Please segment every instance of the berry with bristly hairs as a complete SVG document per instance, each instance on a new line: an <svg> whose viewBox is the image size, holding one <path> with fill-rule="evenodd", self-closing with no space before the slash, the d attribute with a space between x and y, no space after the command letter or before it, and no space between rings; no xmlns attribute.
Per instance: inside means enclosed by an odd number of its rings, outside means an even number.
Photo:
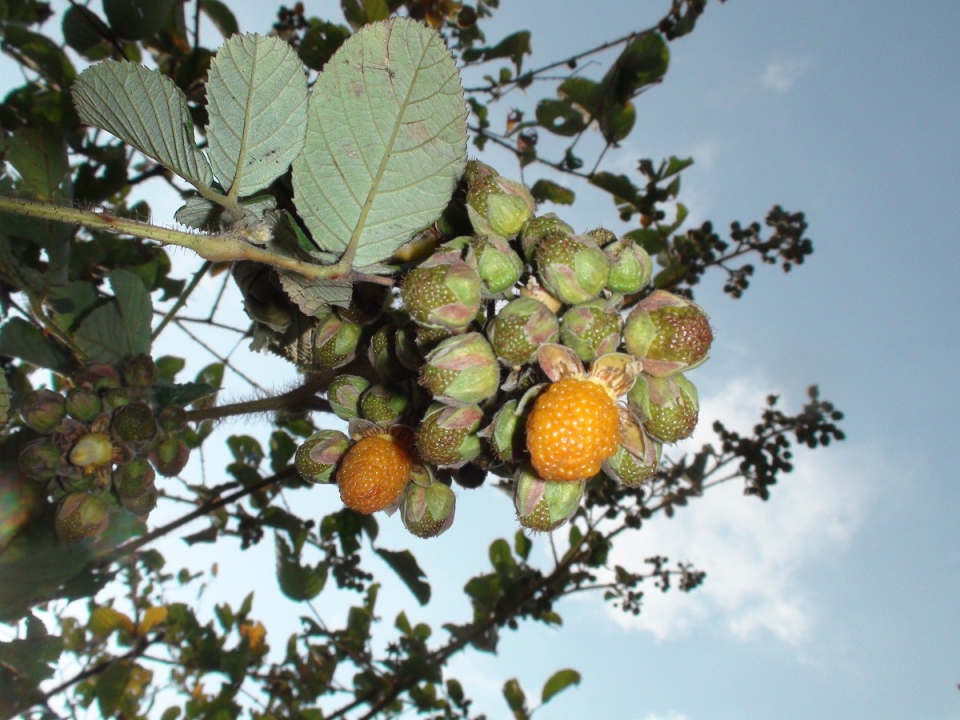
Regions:
<svg viewBox="0 0 960 720"><path fill-rule="evenodd" d="M499 176L495 170L477 161L471 161L479 169L474 173L469 167L465 173L468 183L466 198L468 214L476 234L511 239L523 228L535 210L535 202L529 191L521 184Z"/></svg>
<svg viewBox="0 0 960 720"><path fill-rule="evenodd" d="M312 483L323 483L332 482L333 470L350 447L350 440L343 432L326 429L315 433L305 440L298 448L295 455L295 465L302 478Z"/></svg>
<svg viewBox="0 0 960 720"><path fill-rule="evenodd" d="M437 400L450 405L465 406L479 403L497 393L500 377L500 367L490 345L479 332L450 337L440 343L428 354L422 367L419 382L431 392Z"/></svg>
<svg viewBox="0 0 960 720"><path fill-rule="evenodd" d="M352 375L338 375L330 384L327 391L327 396L334 413L340 418L346 421L360 416L360 397L370 387L371 383L363 377Z"/></svg>
<svg viewBox="0 0 960 720"><path fill-rule="evenodd" d="M560 337L560 326L556 316L548 307L536 299L528 297L520 297L508 303L491 322L487 329L487 335L498 358L508 366L519 366L536 360L538 347L545 343L555 343Z"/></svg>
<svg viewBox="0 0 960 720"><path fill-rule="evenodd" d="M385 434L377 434L364 437L351 447L342 460L336 478L342 500L347 507L364 514L369 514L389 507L399 500L410 479L413 463L410 453L396 437Z"/></svg>
<svg viewBox="0 0 960 720"><path fill-rule="evenodd" d="M511 288L518 282L525 265L519 256L504 239L497 237L480 237L475 239L471 243L475 253L480 277L488 294L495 295Z"/></svg>
<svg viewBox="0 0 960 720"><path fill-rule="evenodd" d="M350 363L355 358L358 344L363 330L359 324L342 320L337 314L330 314L322 321L315 331L313 347L313 362L320 367L331 369L339 368Z"/></svg>
<svg viewBox="0 0 960 720"><path fill-rule="evenodd" d="M423 461L439 467L459 467L479 456L481 448L480 441L476 433L483 416L482 410L476 405L459 408L454 408L436 402L427 411L416 433L416 443L419 454Z"/></svg>
<svg viewBox="0 0 960 720"><path fill-rule="evenodd" d="M169 437L160 442L150 456L151 460L160 474L165 477L174 477L180 474L189 462L190 450L184 441L176 437Z"/></svg>
<svg viewBox="0 0 960 720"><path fill-rule="evenodd" d="M50 480L55 476L62 457L61 447L47 438L43 438L27 444L20 453L18 459L18 467L23 474L32 479L41 481Z"/></svg>
<svg viewBox="0 0 960 720"><path fill-rule="evenodd" d="M420 538L430 538L439 536L452 525L455 513L455 494L449 487L440 482L434 481L427 487L411 482L407 487L402 500L400 510L402 522L408 531Z"/></svg>
<svg viewBox="0 0 960 720"><path fill-rule="evenodd" d="M699 410L698 393L693 383L682 374L678 373L664 377L654 377L642 373L629 393L628 398L630 408L641 421L647 433L662 442L670 444L690 436L696 427Z"/></svg>
<svg viewBox="0 0 960 720"><path fill-rule="evenodd" d="M607 287L615 293L630 294L637 293L649 284L652 274L652 261L647 251L630 238L625 237L603 247L611 263Z"/></svg>
<svg viewBox="0 0 960 720"><path fill-rule="evenodd" d="M520 468L514 476L514 502L521 525L537 532L549 532L561 526L575 513L579 506L584 493L585 481L573 482L556 482L546 481L539 477L533 469L527 466Z"/></svg>
<svg viewBox="0 0 960 720"><path fill-rule="evenodd" d="M431 328L441 328L455 332L463 331L474 319L480 307L482 283L475 264L461 259L459 251L436 254L408 273L401 283L400 292L404 307L417 324Z"/></svg>
<svg viewBox="0 0 960 720"><path fill-rule="evenodd" d="M713 339L713 332L705 312L695 302L658 289L640 302L627 317L624 329L624 340L627 351L643 362L643 371L650 375L662 376L692 369L705 362Z"/></svg>
<svg viewBox="0 0 960 720"><path fill-rule="evenodd" d="M141 354L130 358L124 362L121 370L124 382L129 386L145 388L153 386L159 380L159 371L151 356L146 354Z"/></svg>
<svg viewBox="0 0 960 720"><path fill-rule="evenodd" d="M552 481L571 481L587 479L598 473L603 462L614 454L619 444L619 412L615 400L601 384L591 379L575 377L568 377L552 384L537 399L527 421L527 447L531 455L531 462L542 479Z"/></svg>
<svg viewBox="0 0 960 720"><path fill-rule="evenodd" d="M409 394L382 384L371 386L363 395L360 401L360 416L374 423L383 428L399 423L404 417L410 403Z"/></svg>
<svg viewBox="0 0 960 720"><path fill-rule="evenodd" d="M116 437L123 442L145 442L154 438L158 430L156 419L151 408L146 403L138 401L122 406L114 412L111 424L111 428Z"/></svg>
<svg viewBox="0 0 960 720"><path fill-rule="evenodd" d="M602 355L615 352L620 345L622 321L620 315L603 301L599 299L570 308L563 316L560 325L560 339L562 343L573 350L583 362L591 362Z"/></svg>
<svg viewBox="0 0 960 720"><path fill-rule="evenodd" d="M606 285L609 275L609 261L606 255L593 241L586 238L567 234L554 234L544 238L537 244L536 255L537 275L544 288L561 301L567 304L579 304L597 298Z"/></svg>
<svg viewBox="0 0 960 720"><path fill-rule="evenodd" d="M531 219L521 232L521 245L525 259L530 262L534 261L537 246L542 239L551 235L560 234L574 235L574 228L552 213L548 213Z"/></svg>
<svg viewBox="0 0 960 720"><path fill-rule="evenodd" d="M103 402L98 392L87 386L80 386L69 389L66 395L66 412L73 418L84 423L92 422L103 410Z"/></svg>

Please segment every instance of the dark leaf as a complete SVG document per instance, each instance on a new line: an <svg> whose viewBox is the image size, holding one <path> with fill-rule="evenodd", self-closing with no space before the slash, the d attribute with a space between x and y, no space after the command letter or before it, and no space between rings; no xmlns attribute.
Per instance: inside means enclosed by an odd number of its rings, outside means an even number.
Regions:
<svg viewBox="0 0 960 720"><path fill-rule="evenodd" d="M277 576L280 589L289 598L295 601L304 601L313 599L323 590L327 577L327 565L321 562L314 567L301 565L299 555L295 554L290 546L280 535L276 535Z"/></svg>
<svg viewBox="0 0 960 720"><path fill-rule="evenodd" d="M239 32L238 24L234 15L227 5L217 0L199 0L201 12L204 12L225 39Z"/></svg>
<svg viewBox="0 0 960 720"><path fill-rule="evenodd" d="M142 40L153 36L161 29L173 4L173 0L103 0L104 11L111 27L120 37L131 40Z"/></svg>
<svg viewBox="0 0 960 720"><path fill-rule="evenodd" d="M581 677L580 673L572 669L562 669L553 674L545 683L542 690L542 702L546 703L554 696L565 689L570 686L579 684Z"/></svg>
<svg viewBox="0 0 960 720"><path fill-rule="evenodd" d="M93 60L100 59L110 52L110 45L106 40L110 35L110 29L98 15L82 5L71 5L64 14L62 22L62 32L67 45L88 59Z"/></svg>
<svg viewBox="0 0 960 720"><path fill-rule="evenodd" d="M603 172L595 173L589 178L590 183L608 192L616 197L631 203L637 202L639 190L633 184L626 175L616 175L605 171Z"/></svg>
<svg viewBox="0 0 960 720"><path fill-rule="evenodd" d="M576 135L586 129L586 122L582 112L576 108L569 102L561 100L545 99L539 102L536 108L536 118L539 125L554 134L567 137Z"/></svg>
<svg viewBox="0 0 960 720"><path fill-rule="evenodd" d="M131 674L132 666L129 661L117 661L109 665L106 670L98 675L96 681L96 696L101 714L104 718L111 717L114 713L122 698Z"/></svg>
<svg viewBox="0 0 960 720"><path fill-rule="evenodd" d="M518 680L513 678L506 681L503 687L503 695L514 716L518 720L526 720L529 716L526 707L526 698Z"/></svg>
<svg viewBox="0 0 960 720"><path fill-rule="evenodd" d="M552 202L557 204L572 205L575 199L575 192L552 181L544 179L541 179L536 181L530 189L532 195L537 202Z"/></svg>
<svg viewBox="0 0 960 720"><path fill-rule="evenodd" d="M67 56L57 44L45 36L30 31L18 24L8 23L4 27L5 37L2 44L3 49L19 57L26 66L38 72L58 89L65 90L69 88L76 76L75 69Z"/></svg>
<svg viewBox="0 0 960 720"><path fill-rule="evenodd" d="M0 354L19 358L35 366L49 369L62 375L67 375L70 366L69 355L59 343L22 318L14 317L7 321L0 329Z"/></svg>
<svg viewBox="0 0 960 720"><path fill-rule="evenodd" d="M426 576L413 555L409 550L395 551L377 548L376 552L394 571L412 592L421 605L425 605L429 602L431 595L431 589L429 584L423 580Z"/></svg>
<svg viewBox="0 0 960 720"><path fill-rule="evenodd" d="M298 54L303 63L308 67L319 72L334 53L350 35L350 30L343 26L320 20L313 20L310 27L304 35L298 48Z"/></svg>
<svg viewBox="0 0 960 720"><path fill-rule="evenodd" d="M482 62L500 58L510 58L516 67L517 73L521 73L523 54L532 54L530 42L531 36L530 31L519 31L508 36L495 46L491 47L471 48L463 53L463 61L470 62L478 60Z"/></svg>
<svg viewBox="0 0 960 720"><path fill-rule="evenodd" d="M15 168L23 179L19 189L44 201L68 199L73 195L68 191L64 192L61 186L70 171L66 146L62 132L58 129L50 127L43 128L20 128L14 133L5 157Z"/></svg>

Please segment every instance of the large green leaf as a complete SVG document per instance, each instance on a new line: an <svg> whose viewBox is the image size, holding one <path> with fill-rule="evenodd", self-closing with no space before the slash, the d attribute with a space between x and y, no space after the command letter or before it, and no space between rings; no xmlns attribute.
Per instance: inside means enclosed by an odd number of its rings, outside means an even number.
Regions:
<svg viewBox="0 0 960 720"><path fill-rule="evenodd" d="M307 118L307 84L301 61L290 45L279 38L248 34L233 36L221 47L211 65L207 84L209 156L212 167L220 183L234 195L245 196L265 187L284 172L303 147Z"/></svg>
<svg viewBox="0 0 960 720"><path fill-rule="evenodd" d="M19 317L12 317L0 329L0 354L20 358L36 366L50 369L61 374L66 374L70 366L69 354L57 341L29 322Z"/></svg>
<svg viewBox="0 0 960 720"><path fill-rule="evenodd" d="M148 38L154 35L159 31L171 8L174 0L103 0L104 11L111 26L120 37L132 40L139 40Z"/></svg>
<svg viewBox="0 0 960 720"><path fill-rule="evenodd" d="M83 122L105 129L175 172L196 187L208 187L214 178L208 160L196 147L193 135L193 125L184 95L170 78L137 64L127 62L105 61L86 69L78 78L73 87L74 103Z"/></svg>
<svg viewBox="0 0 960 720"><path fill-rule="evenodd" d="M439 34L423 25L405 18L365 26L343 44L319 76L310 100L307 138L303 153L293 162L294 201L314 240L324 249L340 253L355 247L354 267L362 268L389 258L412 234L434 221L446 206L466 161L466 108L456 66Z"/></svg>
<svg viewBox="0 0 960 720"><path fill-rule="evenodd" d="M116 270L108 276L115 298L91 312L81 325L76 335L76 340L92 360L113 363L134 355L148 353L150 349L152 308L149 293L139 278L128 270Z"/></svg>

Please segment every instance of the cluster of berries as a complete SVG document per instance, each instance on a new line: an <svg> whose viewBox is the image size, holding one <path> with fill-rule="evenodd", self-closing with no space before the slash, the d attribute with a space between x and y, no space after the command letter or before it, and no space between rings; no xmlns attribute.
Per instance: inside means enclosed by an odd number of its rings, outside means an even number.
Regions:
<svg viewBox="0 0 960 720"><path fill-rule="evenodd" d="M190 450L184 439L186 416L183 407L173 404L159 405L155 391L159 378L158 368L149 355L137 355L116 368L99 363L87 365L71 377L64 392L43 389L26 392L18 406L26 436L36 436L19 452L18 465L22 475L45 485L46 493L58 503L55 523L60 539L71 542L97 536L107 527L112 513L120 507L145 519L157 504L156 474L169 477L179 475L189 459Z"/></svg>
<svg viewBox="0 0 960 720"><path fill-rule="evenodd" d="M349 421L349 435L324 429L307 440L296 454L300 474L314 482L337 482L344 504L362 513L399 508L405 527L420 537L442 533L453 520L455 500L450 481L474 488L489 471L512 480L519 522L541 532L557 528L578 509L587 480L602 472L627 485L637 486L656 474L662 445L690 436L698 419L697 391L683 373L705 361L713 336L707 316L696 303L661 290L649 290L653 264L647 252L627 236L619 239L603 228L580 235L554 215L535 216L535 203L527 189L476 160L467 165L465 204L474 233L442 242L438 232L426 233L401 250L400 260L419 262L404 274L395 306L387 294L378 314L359 320L355 310L323 310L315 339L315 363L345 370L330 383L326 394L336 415ZM368 336L363 329L378 320Z"/></svg>

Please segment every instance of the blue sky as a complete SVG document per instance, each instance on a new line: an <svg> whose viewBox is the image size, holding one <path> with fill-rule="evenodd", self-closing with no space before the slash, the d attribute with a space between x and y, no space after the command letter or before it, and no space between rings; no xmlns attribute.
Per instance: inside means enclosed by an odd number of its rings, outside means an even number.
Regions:
<svg viewBox="0 0 960 720"><path fill-rule="evenodd" d="M640 618L627 620L594 598L566 602L562 631L529 626L505 635L497 658L474 653L455 658L450 668L491 719L507 713L498 691L507 677L518 676L531 696L555 668L577 667L584 681L536 714L539 718L604 717L643 720L682 720L848 718L956 720L960 717L960 546L957 529L960 489L954 456L957 440L960 251L954 212L960 203L960 3L940 0L921 3L734 0L711 3L694 34L671 44L672 62L664 83L639 98L637 127L606 168L631 172L638 158L693 155L697 163L685 173L681 196L695 222L760 221L774 202L806 213L816 253L786 276L777 268L761 267L742 300L729 300L715 277L696 296L711 315L717 337L711 360L693 375L703 400L700 440L715 416L749 429L767 392L780 392L786 408L797 409L812 382L846 414L847 442L813 453L798 453L797 468L764 504L729 486L707 495L671 521L657 520L620 545L619 555L634 562L655 552L690 561L708 572L705 585L691 594L651 595ZM412 609L408 592L387 577L379 610L387 629L399 608L427 622L467 617L461 589L466 578L486 567L486 547L493 538L515 531L510 500L487 488L460 492L456 524L442 539L413 547L430 576L437 599L427 610ZM484 27L491 42L521 27L533 30L534 67L656 21L667 2L505 0L495 19ZM267 619L277 648L305 610L284 600L273 587L273 549L268 541L243 556L172 541L163 545L172 563L206 567L218 561L220 577L201 602L240 601L252 574L263 571L253 609ZM608 198L581 187L575 209L553 208L580 230L603 224L625 232ZM240 349L237 363L267 386L294 380L284 366ZM242 30L266 32L272 20L272 4L237 2ZM396 519L383 519L381 545L396 549L412 544ZM296 499L319 514L335 509L336 496L319 489ZM345 599L324 593L317 606L335 618L346 614ZM170 223L175 205L154 200L155 222ZM483 157L509 177L517 171L504 156L491 153ZM206 457L207 473L216 473L226 461L213 445ZM307 12L339 18L336 4L314 2ZM188 305L200 314L218 288L212 287ZM159 352L182 353L184 338L171 335ZM195 370L210 360L199 353L189 359ZM513 103L533 111L535 94ZM545 173L532 165L525 176L529 183ZM240 397L248 388L236 380L231 391ZM211 335L220 348L236 341ZM184 273L193 261L176 254ZM227 433L248 431L233 423Z"/></svg>

